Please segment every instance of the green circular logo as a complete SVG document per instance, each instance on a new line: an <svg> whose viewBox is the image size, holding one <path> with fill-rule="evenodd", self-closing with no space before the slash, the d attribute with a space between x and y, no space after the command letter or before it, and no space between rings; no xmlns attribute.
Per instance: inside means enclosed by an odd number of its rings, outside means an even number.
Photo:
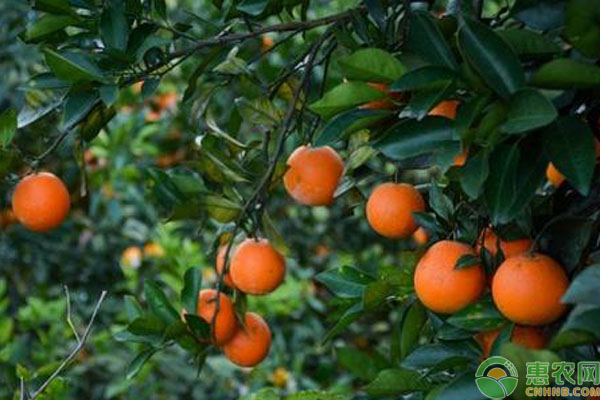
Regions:
<svg viewBox="0 0 600 400"><path fill-rule="evenodd" d="M515 391L518 383L518 373L514 364L506 358L498 356L494 356L481 363L476 372L475 376L475 380L478 388L482 394L491 399L505 399Z"/></svg>

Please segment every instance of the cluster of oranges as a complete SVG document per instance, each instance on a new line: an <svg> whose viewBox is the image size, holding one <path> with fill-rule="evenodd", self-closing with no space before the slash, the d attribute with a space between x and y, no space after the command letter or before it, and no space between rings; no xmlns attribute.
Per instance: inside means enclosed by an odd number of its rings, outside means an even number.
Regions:
<svg viewBox="0 0 600 400"><path fill-rule="evenodd" d="M197 315L210 324L214 344L221 347L226 357L236 365L244 367L252 367L261 362L268 354L271 342L271 333L269 327L262 317L257 314L250 312L246 312L242 325L237 322L234 305L228 295L213 289L205 289L200 291L198 301ZM279 286L285 277L286 267L284 257L265 239L248 238L238 245L233 252L229 265L229 272L227 272L225 263L228 246L224 245L220 247L217 254L216 267L219 275L226 274L222 277L225 284L244 293L257 296L269 294Z"/></svg>

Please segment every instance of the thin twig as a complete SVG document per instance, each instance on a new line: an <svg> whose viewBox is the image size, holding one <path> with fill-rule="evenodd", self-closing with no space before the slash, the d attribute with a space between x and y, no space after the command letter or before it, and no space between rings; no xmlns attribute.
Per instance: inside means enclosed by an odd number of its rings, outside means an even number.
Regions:
<svg viewBox="0 0 600 400"><path fill-rule="evenodd" d="M57 378L64 369L78 354L84 346L88 338L99 309L108 292L103 290L96 304L88 324L83 335L75 347L67 357L44 383L31 395L30 399L33 400L38 396L51 384L53 380Z"/></svg>

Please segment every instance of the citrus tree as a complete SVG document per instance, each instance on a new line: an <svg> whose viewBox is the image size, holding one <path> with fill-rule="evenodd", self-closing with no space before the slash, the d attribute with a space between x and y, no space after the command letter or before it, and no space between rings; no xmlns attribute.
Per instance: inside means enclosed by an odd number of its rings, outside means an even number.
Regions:
<svg viewBox="0 0 600 400"><path fill-rule="evenodd" d="M316 363L327 365L331 356L349 374L346 383L324 377L320 386L341 386L346 390L291 392L266 388L246 398L352 398L353 388L369 398L486 399L474 381L481 361L498 354L513 362L518 376L510 390L494 381L497 398L525 399L529 362L598 361L600 272L598 264L600 191L597 157L600 153L600 66L600 1L340 1L333 4L307 0L265 0L181 2L160 0L36 0L32 5L33 18L18 39L37 48L43 64L31 70L22 98L2 106L0 129L2 186L11 205L2 215L3 226L21 222L12 240L42 264L45 255L24 239L43 242L58 231L82 231L78 245L89 243L98 254L83 263L93 270L96 257L108 272L115 260L104 259L114 238L116 202L133 218L125 228L140 246L128 247L121 260L126 282L92 271L89 286L116 292L120 306L104 320L115 324L114 339L136 350L123 375L130 380L144 371L153 360L175 348L193 372L201 370L208 358L221 353L234 365L249 368L268 361L272 347L295 333L289 320L269 326L270 313L290 313L285 301L296 285L306 285L308 302L327 299L301 318L318 332ZM80 337L68 315L78 346L45 382L22 368L11 369L11 385L21 384L15 395L24 398L30 379L43 382L29 397L41 395L85 345L89 329ZM162 237L166 248L170 229L179 230L168 258L145 226L169 220ZM146 258L163 258L164 269L135 270ZM215 263L214 277L195 266L206 258ZM87 328L91 326L106 294L102 291ZM556 386L576 385L549 375ZM593 379L578 385L597 386ZM60 282L61 273L48 272Z"/></svg>

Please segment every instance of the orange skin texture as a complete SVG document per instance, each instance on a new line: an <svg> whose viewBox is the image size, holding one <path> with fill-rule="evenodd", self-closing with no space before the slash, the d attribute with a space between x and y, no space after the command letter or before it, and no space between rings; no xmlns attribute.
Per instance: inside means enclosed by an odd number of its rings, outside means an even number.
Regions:
<svg viewBox="0 0 600 400"><path fill-rule="evenodd" d="M230 266L230 273L234 286L239 290L245 293L253 295L265 295L275 290L282 282L285 276L286 270L285 260L281 254L271 245L267 239L246 239L237 247L231 259Z"/></svg>
<svg viewBox="0 0 600 400"><path fill-rule="evenodd" d="M245 314L245 324L236 331L234 335L223 347L224 355L233 363L242 367L252 367L257 365L267 357L271 343L271 334L270 329L266 322L259 315L249 312Z"/></svg>
<svg viewBox="0 0 600 400"><path fill-rule="evenodd" d="M547 341L542 329L535 327L515 325L511 337L511 342L525 347L531 349L542 349L546 347ZM500 332L500 330L491 330L493 331L483 332L476 335L475 338L482 348L482 354L484 359L489 357L492 347Z"/></svg>
<svg viewBox="0 0 600 400"><path fill-rule="evenodd" d="M219 293L219 311L216 310L216 305L217 291L213 289L204 289L199 292L198 296L197 311L197 315L209 324L212 324L215 313L217 314L212 332L213 340L214 344L219 346L224 344L231 339L237 329L237 323L233 304L227 295L223 293Z"/></svg>
<svg viewBox="0 0 600 400"><path fill-rule="evenodd" d="M283 178L284 185L289 195L297 202L305 205L314 206L329 205L333 203L333 196L343 172L344 164L341 158L335 150L328 146L314 148L306 146L301 146L294 151L287 160L288 169Z"/></svg>
<svg viewBox="0 0 600 400"><path fill-rule="evenodd" d="M465 255L475 255L473 249L466 244L454 241L444 240L436 243L429 248L416 266L414 278L414 285L417 296L426 307L437 313L450 314L459 311L479 298L485 287L485 274L481 265L475 265L462 269L455 269L456 261Z"/></svg>
<svg viewBox="0 0 600 400"><path fill-rule="evenodd" d="M222 274L224 268L225 258L227 250L228 245L223 245L218 248L216 260L216 268L218 275ZM231 288L236 288L231 278L231 274L227 273L224 278L224 283Z"/></svg>
<svg viewBox="0 0 600 400"><path fill-rule="evenodd" d="M388 238L408 238L419 228L413 217L413 212L422 212L425 208L425 204L421 195L412 185L404 183L385 183L376 187L370 195L366 205L366 213L367 219L372 229L381 235Z"/></svg>
<svg viewBox="0 0 600 400"><path fill-rule="evenodd" d="M155 242L150 242L146 244L145 243L143 250L144 256L147 257L152 257L161 258L165 256L165 251L161 245Z"/></svg>
<svg viewBox="0 0 600 400"><path fill-rule="evenodd" d="M495 257L498 252L498 242L499 240L500 247L505 258L508 258L522 254L530 250L533 242L528 238L519 239L510 241L504 241L499 239L491 229L487 228L483 230L476 246L476 252L479 253L481 249L481 245L480 244L483 238L483 245L491 255Z"/></svg>
<svg viewBox="0 0 600 400"><path fill-rule="evenodd" d="M136 246L132 246L125 249L122 254L121 261L123 267L138 268L142 262L143 252L141 248Z"/></svg>
<svg viewBox="0 0 600 400"><path fill-rule="evenodd" d="M456 119L457 109L460 103L455 100L446 100L442 101L427 114L430 116L440 116L445 117L451 119Z"/></svg>
<svg viewBox="0 0 600 400"><path fill-rule="evenodd" d="M19 222L31 231L40 232L47 232L59 226L67 216L70 210L70 199L68 190L62 181L53 174L46 172L32 174L27 176L18 183L13 194L12 201L12 209Z"/></svg>
<svg viewBox="0 0 600 400"><path fill-rule="evenodd" d="M426 245L428 240L428 235L427 231L423 228L419 227L413 234L412 236L413 240L417 245L422 246Z"/></svg>
<svg viewBox="0 0 600 400"><path fill-rule="evenodd" d="M556 261L545 255L537 253L531 255L523 254L509 258L502 263L496 272L492 284L492 294L495 304L503 315L511 321L524 325L541 325L550 323L558 319L566 311L566 306L560 300L569 286L569 281L563 269Z"/></svg>

